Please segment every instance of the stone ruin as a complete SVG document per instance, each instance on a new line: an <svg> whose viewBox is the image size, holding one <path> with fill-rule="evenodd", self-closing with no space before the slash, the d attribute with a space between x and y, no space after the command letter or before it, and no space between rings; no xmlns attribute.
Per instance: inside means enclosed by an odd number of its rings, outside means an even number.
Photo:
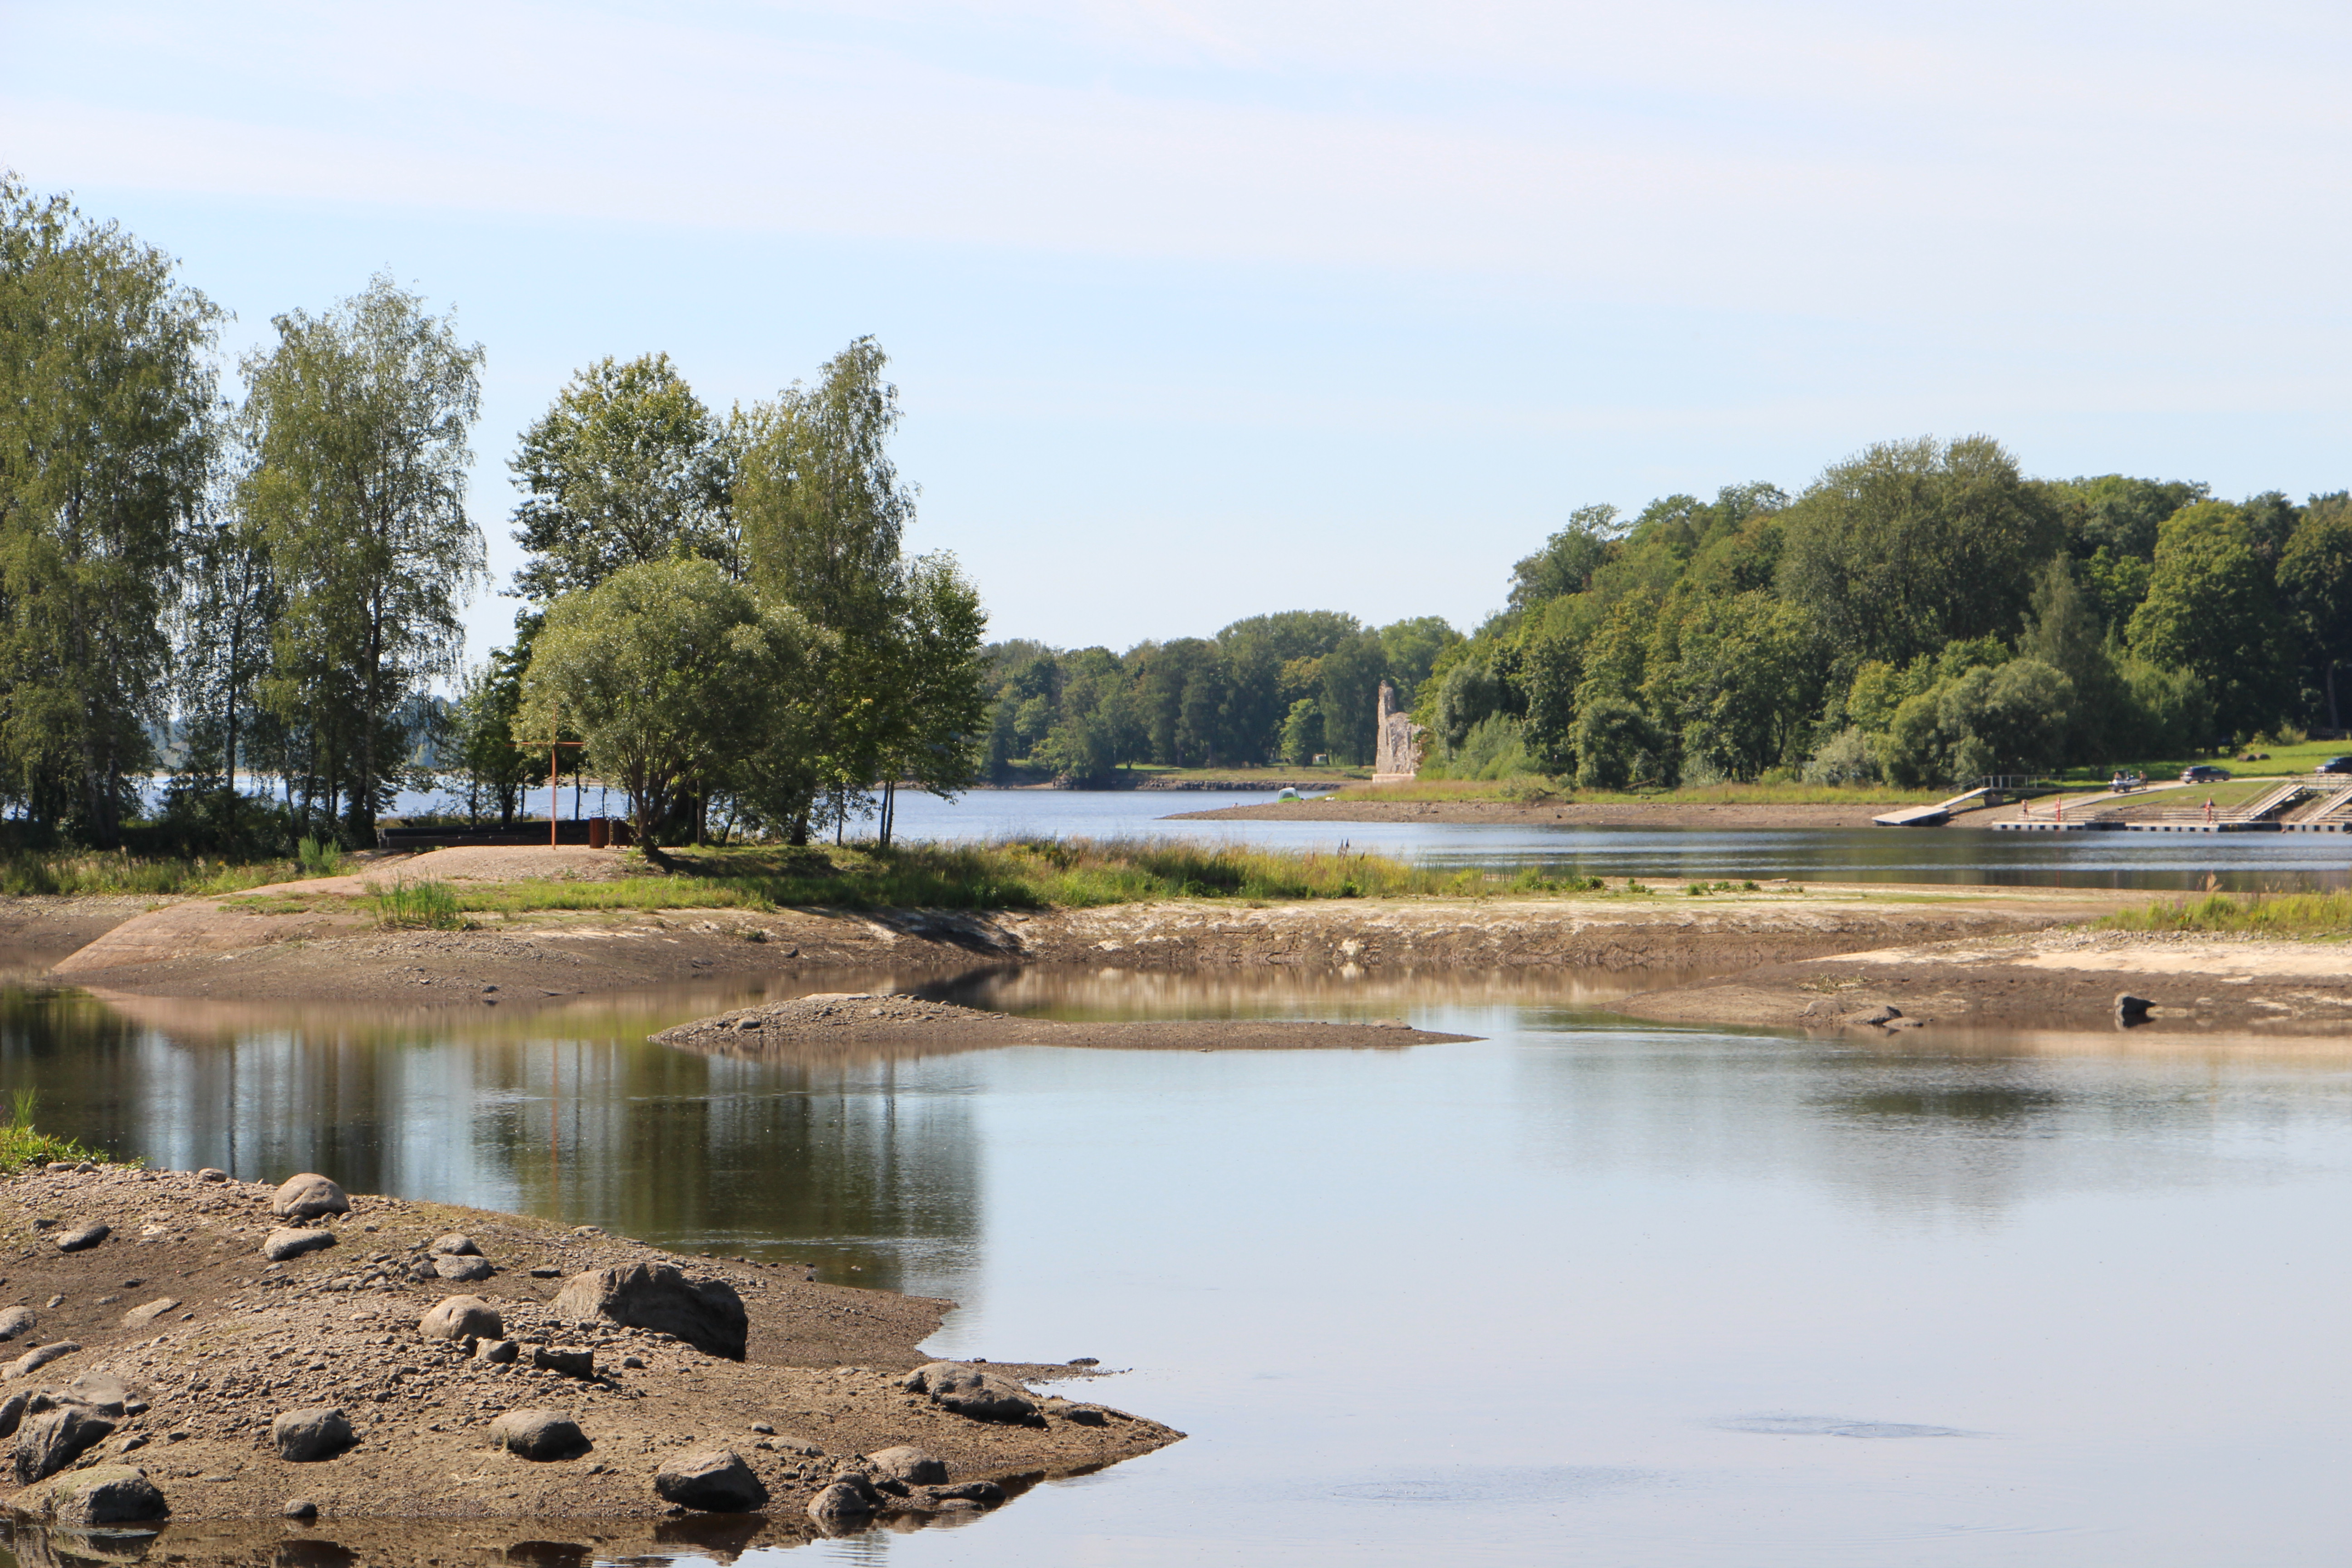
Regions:
<svg viewBox="0 0 2352 1568"><path fill-rule="evenodd" d="M1391 683L1383 679L1378 692L1376 742L1373 782L1408 781L1417 775L1427 731L1397 707L1395 690Z"/></svg>

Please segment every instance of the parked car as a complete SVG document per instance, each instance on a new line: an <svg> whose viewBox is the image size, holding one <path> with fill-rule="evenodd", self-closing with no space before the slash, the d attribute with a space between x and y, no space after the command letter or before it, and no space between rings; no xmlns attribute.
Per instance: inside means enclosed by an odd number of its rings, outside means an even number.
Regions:
<svg viewBox="0 0 2352 1568"><path fill-rule="evenodd" d="M2181 782L2190 784L2226 781L2233 776L2230 771L2217 766L2200 764L2184 769L2180 775Z"/></svg>
<svg viewBox="0 0 2352 1568"><path fill-rule="evenodd" d="M2326 774L2352 774L2352 756L2336 756L2321 763L2314 771L2318 773Z"/></svg>
<svg viewBox="0 0 2352 1568"><path fill-rule="evenodd" d="M2135 771L2118 771L2112 775L2109 789L2115 793L2127 793L2144 787L2146 780L2143 774Z"/></svg>

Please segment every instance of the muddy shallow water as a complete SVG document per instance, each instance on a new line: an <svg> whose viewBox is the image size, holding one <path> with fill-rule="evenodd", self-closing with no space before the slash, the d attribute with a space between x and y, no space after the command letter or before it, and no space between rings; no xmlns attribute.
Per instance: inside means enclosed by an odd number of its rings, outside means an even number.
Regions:
<svg viewBox="0 0 2352 1568"><path fill-rule="evenodd" d="M1191 1432L1185 1443L1089 1478L1045 1485L971 1527L750 1552L742 1560L981 1564L1257 1563L1770 1564L2334 1563L2352 1525L2341 1411L2351 1377L2352 1047L2242 1055L2191 1041L2045 1036L1892 1045L1633 1025L1607 1015L1609 976L1414 983L1410 991L1326 977L1041 976L976 979L950 999L1078 1017L1252 1014L1406 1018L1487 1039L1411 1049L1197 1054L1029 1048L765 1063L690 1057L643 1044L646 1032L747 997L705 990L485 1018L184 1010L128 1017L86 999L16 996L0 1014L0 1083L40 1085L45 1121L129 1154L267 1177L316 1166L358 1187L526 1210L702 1250L811 1260L825 1277L952 1297L964 1304L932 1343L941 1353L1052 1362L1089 1354L1123 1372L1099 1395ZM725 1543L631 1542L631 1561L722 1559Z"/></svg>

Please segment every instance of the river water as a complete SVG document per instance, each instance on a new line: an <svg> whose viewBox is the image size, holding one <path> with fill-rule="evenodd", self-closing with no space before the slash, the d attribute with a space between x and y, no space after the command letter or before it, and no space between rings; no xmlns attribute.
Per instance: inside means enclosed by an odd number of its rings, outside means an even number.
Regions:
<svg viewBox="0 0 2352 1568"><path fill-rule="evenodd" d="M996 1565L1260 1563L2035 1564L2335 1563L2352 1531L2343 1405L2352 1380L2352 1056L2334 1047L2242 1052L2136 1036L1900 1046L1635 1024L1607 1012L1626 981L1575 973L1389 981L1031 973L932 986L933 994L1055 1016L1391 1016L1483 1037L1472 1043L1362 1051L1129 1052L1031 1047L762 1064L649 1046L649 1030L751 997L716 987L460 1017L155 1005L121 1014L86 998L17 993L0 1006L0 1082L39 1086L46 1121L128 1155L268 1179L315 1167L362 1188L525 1210L692 1248L813 1261L824 1278L945 1295L961 1302L931 1348L1014 1361L1096 1356L1122 1374L1088 1391L1192 1433L1172 1448L1079 1480L1044 1485L977 1524L751 1553L745 1562ZM791 991L893 985L908 975L812 975Z"/></svg>
<svg viewBox="0 0 2352 1568"><path fill-rule="evenodd" d="M1054 836L1188 837L1307 848L1341 844L1432 865L1502 870L1533 866L1553 874L1653 878L1931 882L2186 889L2203 887L2210 875L2231 889L2338 888L2352 885L2352 840L2336 835L2247 833L2219 835L2126 833L2013 834L1966 828L1738 830L1417 822L1349 823L1308 820L1171 821L1168 814L1269 803L1266 793L973 791L950 803L918 795L900 797L897 829L903 838L985 838Z"/></svg>

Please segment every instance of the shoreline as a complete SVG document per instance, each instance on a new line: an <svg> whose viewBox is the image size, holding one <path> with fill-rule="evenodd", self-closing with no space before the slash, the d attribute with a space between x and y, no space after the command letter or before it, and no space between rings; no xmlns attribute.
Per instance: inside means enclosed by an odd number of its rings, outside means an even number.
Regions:
<svg viewBox="0 0 2352 1568"><path fill-rule="evenodd" d="M1090 1364L970 1363L1003 1392L1004 1405L984 1418L901 1388L952 1302L814 1282L802 1265L692 1257L524 1215L334 1191L348 1213L287 1216L281 1189L201 1173L87 1165L21 1173L0 1183L0 1221L16 1248L4 1299L17 1304L7 1354L34 1351L0 1369L0 1396L46 1393L47 1400L0 1405L0 1423L66 1432L40 1411L72 1408L106 1429L26 1485L23 1435L11 1511L37 1521L59 1505L58 1480L135 1466L179 1523L275 1519L298 1501L327 1521L565 1520L656 1523L696 1516L745 1533L740 1544L795 1544L898 1516L918 1523L992 1509L1037 1479L1100 1468L1180 1440L1174 1430L1084 1398L1036 1393L1031 1384L1092 1379ZM680 1505L656 1486L656 1474L713 1449L732 1454L767 1493L758 1508ZM560 1411L579 1428L560 1456L529 1457L497 1445L492 1422L520 1409ZM871 1489L854 1520L809 1511L851 1469L882 1483L908 1444L937 1460L914 1487ZM279 1416L337 1408L349 1430L326 1457L289 1458ZM68 1253L57 1240L95 1222L109 1228L100 1240ZM265 1264L265 1244L291 1234L311 1247ZM641 1266L652 1281L633 1296L610 1293Z"/></svg>
<svg viewBox="0 0 2352 1568"><path fill-rule="evenodd" d="M1580 805L1570 802L1526 805L1499 801L1343 801L1326 797L1278 804L1267 803L1171 814L1164 821L1278 820L1349 823L1454 823L1513 826L1684 827L1730 829L1836 829L1873 827L1873 816L1896 808L1886 802L1845 804L1633 803Z"/></svg>
<svg viewBox="0 0 2352 1568"><path fill-rule="evenodd" d="M944 976L1036 965L1160 972L1330 969L1349 976L1497 971L1740 970L1864 949L2032 931L2095 917L2146 900L2139 892L1888 884L1767 886L1691 898L1667 888L1638 895L1619 888L1580 894L1265 901L1192 900L1029 911L813 909L560 912L485 917L467 931L375 930L355 910L274 912L267 899L193 900L119 918L114 927L53 964L50 980L106 995L193 1001L528 1008L666 985L746 986L820 973Z"/></svg>

